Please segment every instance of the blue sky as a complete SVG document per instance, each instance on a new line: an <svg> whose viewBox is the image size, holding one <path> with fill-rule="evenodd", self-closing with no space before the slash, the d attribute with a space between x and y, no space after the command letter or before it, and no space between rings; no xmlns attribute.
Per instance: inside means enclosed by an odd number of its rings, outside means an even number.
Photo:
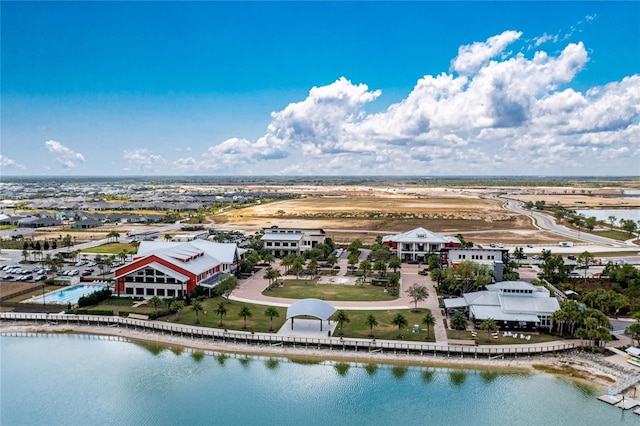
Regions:
<svg viewBox="0 0 640 426"><path fill-rule="evenodd" d="M640 2L40 2L1 2L1 175L565 175L640 175Z"/></svg>

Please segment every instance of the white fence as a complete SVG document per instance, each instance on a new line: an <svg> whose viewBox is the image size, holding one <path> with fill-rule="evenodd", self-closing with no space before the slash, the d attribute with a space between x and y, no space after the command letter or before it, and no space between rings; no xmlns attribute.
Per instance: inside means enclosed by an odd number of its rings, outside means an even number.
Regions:
<svg viewBox="0 0 640 426"><path fill-rule="evenodd" d="M0 314L0 322L6 324L22 322L42 323L52 325L96 326L101 327L122 327L130 329L154 332L164 335L178 336L186 338L255 345L285 346L295 348L311 348L360 352L374 352L381 353L458 356L462 357L469 356L476 358L480 355L491 358L527 356L559 352L573 349L577 346L572 343L563 343L531 344L500 346L475 346L441 345L430 343L348 338L312 338L285 336L268 333L258 333L218 329L110 316L27 313L18 313L6 312ZM4 335L11 335L11 332L5 332Z"/></svg>

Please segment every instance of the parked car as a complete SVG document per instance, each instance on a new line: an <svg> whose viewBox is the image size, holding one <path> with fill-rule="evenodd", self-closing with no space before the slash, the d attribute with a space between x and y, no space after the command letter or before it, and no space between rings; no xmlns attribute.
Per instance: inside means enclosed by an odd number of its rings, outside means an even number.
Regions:
<svg viewBox="0 0 640 426"><path fill-rule="evenodd" d="M574 260L574 261L576 260L576 256L572 255L568 255L567 258L569 260Z"/></svg>

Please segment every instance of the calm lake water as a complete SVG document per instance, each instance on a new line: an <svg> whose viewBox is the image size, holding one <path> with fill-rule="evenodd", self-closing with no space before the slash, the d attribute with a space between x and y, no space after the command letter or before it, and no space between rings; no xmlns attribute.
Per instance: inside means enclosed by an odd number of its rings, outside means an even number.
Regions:
<svg viewBox="0 0 640 426"><path fill-rule="evenodd" d="M640 209L636 208L631 208L629 209L586 209L576 210L576 213L583 214L587 217L596 217L597 220L605 221L606 224L609 224L608 217L611 216L615 216L617 219L616 225L619 225L619 219L628 219L636 221L640 220Z"/></svg>
<svg viewBox="0 0 640 426"><path fill-rule="evenodd" d="M1 337L1 374L0 422L3 426L18 425L336 425L409 425L424 424L465 425L557 425L570 424L593 425L639 424L640 418L630 411L623 411L597 400L595 394L575 384L544 374L512 374L420 367L404 367L326 362L315 364L302 363L280 358L252 357L206 353L144 345L83 335L44 335L36 337Z"/></svg>

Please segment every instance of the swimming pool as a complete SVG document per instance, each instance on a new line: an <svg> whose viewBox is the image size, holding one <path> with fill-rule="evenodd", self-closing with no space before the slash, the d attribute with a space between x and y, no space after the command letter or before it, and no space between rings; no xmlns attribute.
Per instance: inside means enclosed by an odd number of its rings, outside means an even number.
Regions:
<svg viewBox="0 0 640 426"><path fill-rule="evenodd" d="M45 303L56 304L77 303L80 298L100 290L107 289L107 286L89 285L77 285L67 288L65 288L49 293L44 296L44 302L42 296L35 299L30 299L28 303Z"/></svg>

